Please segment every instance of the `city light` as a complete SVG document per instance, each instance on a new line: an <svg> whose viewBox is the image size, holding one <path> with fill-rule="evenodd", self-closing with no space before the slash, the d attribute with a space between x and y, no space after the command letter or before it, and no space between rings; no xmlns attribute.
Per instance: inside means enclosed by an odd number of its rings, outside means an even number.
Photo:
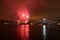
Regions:
<svg viewBox="0 0 60 40"><path fill-rule="evenodd" d="M46 40L46 25L43 25L43 38L44 36L43 40Z"/></svg>

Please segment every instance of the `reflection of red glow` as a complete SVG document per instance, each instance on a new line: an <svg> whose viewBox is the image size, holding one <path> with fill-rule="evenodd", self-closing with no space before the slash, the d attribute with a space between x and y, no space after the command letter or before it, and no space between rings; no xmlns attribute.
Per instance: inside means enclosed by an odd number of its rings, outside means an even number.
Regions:
<svg viewBox="0 0 60 40"><path fill-rule="evenodd" d="M21 40L29 40L29 25L20 25L17 29L19 36L20 34Z"/></svg>
<svg viewBox="0 0 60 40"><path fill-rule="evenodd" d="M19 20L22 22L26 22L24 21L29 20L29 10L25 7L20 7L22 8L18 9L17 13L19 17Z"/></svg>
<svg viewBox="0 0 60 40"><path fill-rule="evenodd" d="M25 29L26 34L26 38L30 37L29 36L29 25L26 25L26 31Z"/></svg>

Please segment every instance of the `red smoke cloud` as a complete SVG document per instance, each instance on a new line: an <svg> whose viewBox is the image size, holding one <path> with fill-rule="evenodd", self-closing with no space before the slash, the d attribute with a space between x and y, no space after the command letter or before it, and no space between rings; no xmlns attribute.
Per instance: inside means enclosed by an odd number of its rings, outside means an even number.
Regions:
<svg viewBox="0 0 60 40"><path fill-rule="evenodd" d="M8 16L8 19L15 19L17 15L18 18L17 11L18 9L24 6L26 6L29 11L33 10L33 11L37 9L37 10L41 8L44 8L45 6L46 5L44 0L0 0L1 1L0 5L1 3L1 9L0 9L1 11L2 9L1 14L5 16L4 17L7 16ZM5 12L5 15L4 14ZM14 15L14 16L13 17L13 15Z"/></svg>

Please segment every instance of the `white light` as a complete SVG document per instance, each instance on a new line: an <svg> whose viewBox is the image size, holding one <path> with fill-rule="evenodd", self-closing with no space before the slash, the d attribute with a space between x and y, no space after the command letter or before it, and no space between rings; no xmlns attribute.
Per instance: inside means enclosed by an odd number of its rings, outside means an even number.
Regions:
<svg viewBox="0 0 60 40"><path fill-rule="evenodd" d="M28 21L25 21L26 24Z"/></svg>
<svg viewBox="0 0 60 40"><path fill-rule="evenodd" d="M29 16L26 17L29 18Z"/></svg>
<svg viewBox="0 0 60 40"><path fill-rule="evenodd" d="M45 20L46 20L46 18L42 19Z"/></svg>
<svg viewBox="0 0 60 40"><path fill-rule="evenodd" d="M25 14L22 15L25 16Z"/></svg>
<svg viewBox="0 0 60 40"><path fill-rule="evenodd" d="M7 24L9 23L5 23L3 24Z"/></svg>
<svg viewBox="0 0 60 40"><path fill-rule="evenodd" d="M43 36L44 38L42 39L46 40L46 25L43 25Z"/></svg>
<svg viewBox="0 0 60 40"><path fill-rule="evenodd" d="M46 32L46 25L43 25L43 33L45 36Z"/></svg>

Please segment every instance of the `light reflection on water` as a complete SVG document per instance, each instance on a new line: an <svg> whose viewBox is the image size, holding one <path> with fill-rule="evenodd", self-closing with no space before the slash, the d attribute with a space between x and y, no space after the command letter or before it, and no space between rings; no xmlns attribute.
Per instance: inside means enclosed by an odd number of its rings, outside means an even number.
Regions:
<svg viewBox="0 0 60 40"><path fill-rule="evenodd" d="M46 29L45 29L45 25L43 29L43 25L38 25L37 23L36 25L30 25L30 24L29 25L27 24L26 25L18 25L18 26L12 25L10 24L10 25L7 25L5 24L5 25L2 24L2 25L0 25L0 36L1 37L0 40L43 40L43 38L45 39L44 37L46 37L46 40L58 40L59 39L60 40L60 25L58 26L58 25L46 25ZM43 31L45 36L43 37L42 33L43 34ZM45 34L46 34L46 35Z"/></svg>
<svg viewBox="0 0 60 40"><path fill-rule="evenodd" d="M25 25L19 25L17 28L17 32L20 38L20 40L29 40L29 25L27 24Z"/></svg>

